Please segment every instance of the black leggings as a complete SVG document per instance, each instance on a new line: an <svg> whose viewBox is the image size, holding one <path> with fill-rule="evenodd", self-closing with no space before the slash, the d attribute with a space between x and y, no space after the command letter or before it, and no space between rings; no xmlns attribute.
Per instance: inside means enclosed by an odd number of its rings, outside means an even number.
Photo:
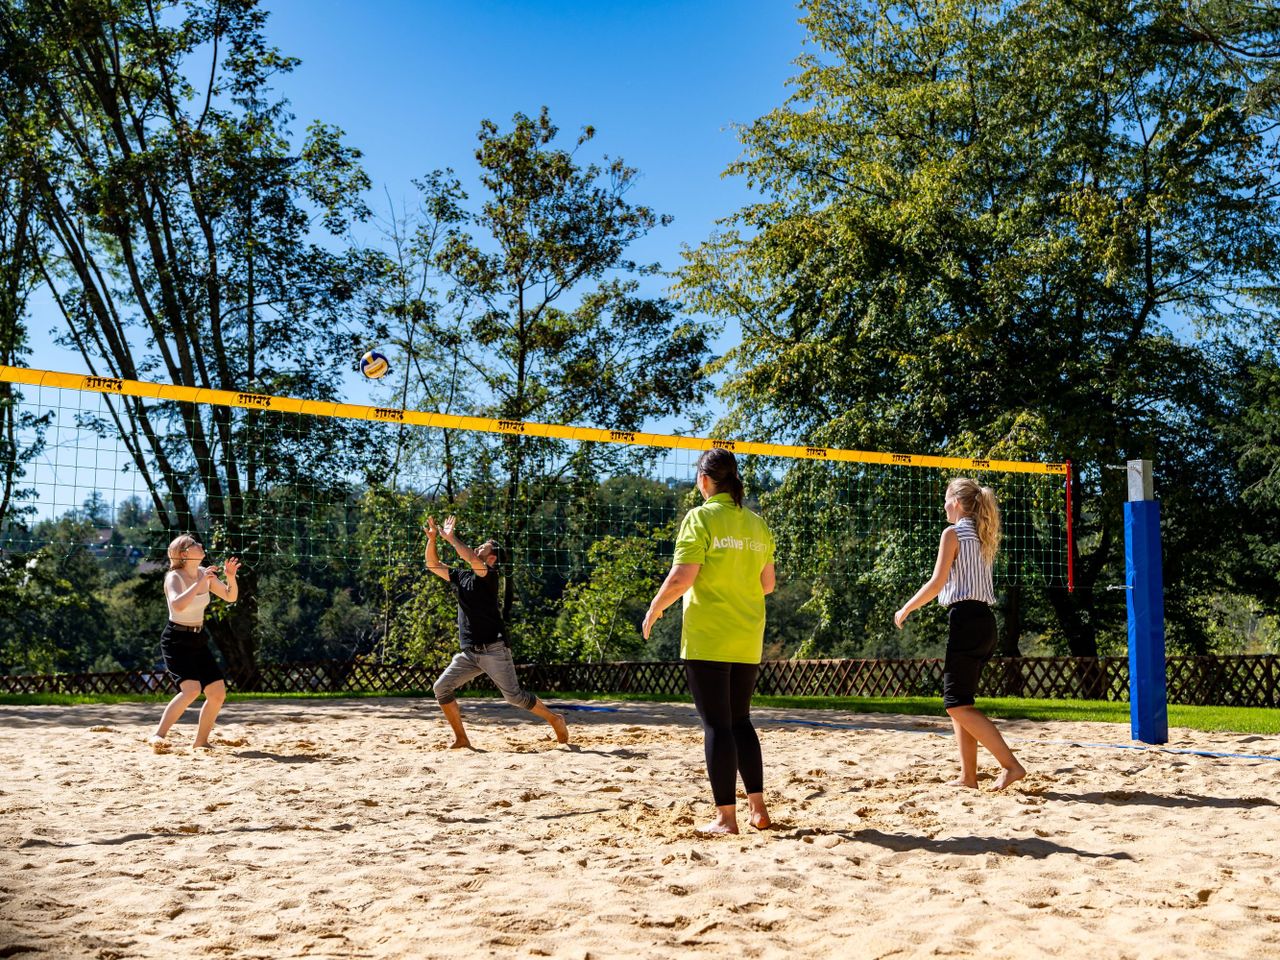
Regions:
<svg viewBox="0 0 1280 960"><path fill-rule="evenodd" d="M759 670L758 664L736 663L696 660L685 660L685 669L687 681L703 725L706 765L716 806L735 805L735 774L740 773L747 794L763 791L763 771L760 744L750 718L750 703Z"/></svg>

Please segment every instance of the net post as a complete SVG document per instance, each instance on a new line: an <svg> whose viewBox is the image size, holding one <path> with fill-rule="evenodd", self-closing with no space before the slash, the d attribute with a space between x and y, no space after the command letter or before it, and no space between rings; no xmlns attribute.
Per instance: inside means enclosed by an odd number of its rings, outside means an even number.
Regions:
<svg viewBox="0 0 1280 960"><path fill-rule="evenodd" d="M1128 498L1124 505L1124 520L1130 686L1131 738L1145 743L1162 744L1168 742L1168 730L1162 571L1159 503L1154 499L1151 460L1128 461Z"/></svg>
<svg viewBox="0 0 1280 960"><path fill-rule="evenodd" d="M1073 472L1072 461L1068 458L1065 462L1066 467L1065 484L1066 542L1067 585L1069 594L1074 593L1074 548L1072 502Z"/></svg>

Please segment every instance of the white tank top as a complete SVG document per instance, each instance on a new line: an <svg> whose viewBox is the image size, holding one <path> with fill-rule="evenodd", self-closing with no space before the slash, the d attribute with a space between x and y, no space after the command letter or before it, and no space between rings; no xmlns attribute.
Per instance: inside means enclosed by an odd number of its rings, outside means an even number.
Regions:
<svg viewBox="0 0 1280 960"><path fill-rule="evenodd" d="M971 517L963 517L956 522L953 528L958 538L958 552L952 563L947 581L938 597L939 603L945 607L963 600L978 600L993 606L996 602L993 585L992 566L982 556L981 545L974 522Z"/></svg>
<svg viewBox="0 0 1280 960"><path fill-rule="evenodd" d="M189 626L202 626L204 612L210 601L210 594L207 589L189 598L185 609L180 613L175 611L172 600L166 588L166 600L168 608L169 619L174 622ZM182 593L190 586L182 575L176 571L170 572L177 573L177 577L183 588L177 592ZM206 569L202 567L197 570L197 577Z"/></svg>

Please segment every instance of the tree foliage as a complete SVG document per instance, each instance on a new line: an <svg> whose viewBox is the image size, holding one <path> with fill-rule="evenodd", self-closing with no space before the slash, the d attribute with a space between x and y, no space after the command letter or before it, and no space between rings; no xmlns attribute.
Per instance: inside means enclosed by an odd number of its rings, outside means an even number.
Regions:
<svg viewBox="0 0 1280 960"><path fill-rule="evenodd" d="M0 110L5 156L17 156L18 195L32 196L43 242L38 269L65 322L62 342L78 351L92 374L141 380L156 372L175 385L331 397L352 341L344 332L344 308L365 275L360 257L321 246L313 234L340 232L365 213L358 196L368 183L353 152L334 128L314 123L296 147L289 136L287 106L270 95L272 77L296 65L264 40L265 13L254 0L227 0L211 6L195 2L18 0L0 11L4 88ZM272 435L270 421L237 410L121 397L109 401L102 427L123 439L130 469L141 475L163 528L170 533L204 527L214 552L260 553L252 512L274 485L307 483L318 498L329 480L341 478L342 437L332 425L312 417L307 437ZM215 640L235 667L252 677L257 569L251 564L242 571L241 602L215 629Z"/></svg>
<svg viewBox="0 0 1280 960"><path fill-rule="evenodd" d="M544 108L536 118L517 113L508 131L487 120L482 123L475 152L481 195L473 203L452 171L437 171L419 182L423 214L415 233L419 251L429 251L447 309L419 308L437 352L451 359L449 409L519 422L584 423L621 430L639 430L647 419L686 409L701 399L708 351L706 330L680 317L680 305L645 291L642 281L659 275L660 267L629 260L628 246L669 219L628 198L639 173L618 158L583 163L576 154L594 138L593 128L584 127L571 150L557 145L559 131ZM527 523L543 503L570 500L575 477L591 488L612 472L623 472L635 454L587 444L574 450L561 441L514 436L494 445L481 438L449 438L464 448L423 451L439 457L448 497L461 485L498 482L504 530L489 531L515 547L528 539ZM510 577L506 583L504 610L510 616L517 596L531 598L544 590L540 582ZM422 392L439 394L439 386L422 373ZM416 353L406 357L418 370Z"/></svg>
<svg viewBox="0 0 1280 960"><path fill-rule="evenodd" d="M1271 47L1254 58L1238 52L1266 35L1256 18L1233 19L1225 3L1201 9L1214 30L1198 28L1183 2L943 1L926 5L813 0L803 17L815 50L801 58L787 103L740 130L744 156L729 169L762 193L687 258L681 284L691 306L741 323L743 339L722 361L732 422L739 429L824 445L1075 462L1076 592L1052 589L1046 632L1076 654L1094 655L1123 619L1119 563L1122 476L1107 469L1130 458L1155 459L1163 484L1210 484L1223 473L1213 424L1222 418L1226 346L1273 322L1280 229ZM1188 534L1167 539L1169 587L1174 596L1225 588L1229 572L1178 561L1199 546L1195 515L1170 502L1171 526ZM1198 629L1191 611L1172 605L1170 619L1194 647ZM1214 517L1233 510L1232 484Z"/></svg>

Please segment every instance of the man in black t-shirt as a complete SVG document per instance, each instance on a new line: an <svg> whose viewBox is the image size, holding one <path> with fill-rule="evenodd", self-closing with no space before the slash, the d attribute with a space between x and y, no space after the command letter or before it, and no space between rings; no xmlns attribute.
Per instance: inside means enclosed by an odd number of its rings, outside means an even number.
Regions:
<svg viewBox="0 0 1280 960"><path fill-rule="evenodd" d="M559 743L568 743L567 727L563 718L552 712L533 694L523 690L519 685L500 608L498 564L503 558L502 546L490 539L473 551L456 535L456 517L450 516L438 530L434 518L429 516L424 531L427 538L425 557L427 569L450 584L458 603L458 622L461 650L432 687L455 736L452 748L470 748L455 691L459 687L483 673L490 677L508 702L530 711L551 724ZM437 540L441 534L468 565L468 569L451 568L440 561L437 551Z"/></svg>

